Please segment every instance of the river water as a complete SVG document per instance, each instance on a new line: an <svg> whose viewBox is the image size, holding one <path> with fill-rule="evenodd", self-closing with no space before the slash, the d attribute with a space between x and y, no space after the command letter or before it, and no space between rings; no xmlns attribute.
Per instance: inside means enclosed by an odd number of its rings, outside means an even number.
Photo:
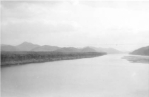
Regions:
<svg viewBox="0 0 149 97"><path fill-rule="evenodd" d="M67 60L51 62L32 64L25 65L19 66L5 67L1 69L1 89L2 97L149 97L149 64L137 63L132 63L126 60L121 58L126 55L117 54L113 55L106 55L98 57L92 58L88 58L72 60Z"/></svg>

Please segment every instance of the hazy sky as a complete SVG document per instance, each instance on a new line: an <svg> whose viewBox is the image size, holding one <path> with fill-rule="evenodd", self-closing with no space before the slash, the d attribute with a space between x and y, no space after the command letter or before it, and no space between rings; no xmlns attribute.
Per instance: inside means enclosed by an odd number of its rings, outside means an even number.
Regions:
<svg viewBox="0 0 149 97"><path fill-rule="evenodd" d="M22 42L26 41L41 45L48 44L48 45L65 46L83 47L84 46L107 47L112 47L116 48L120 50L132 50L144 46L149 45L149 2L145 1L144 2L140 1L110 1L90 1L69 0L65 1L25 1L21 2L17 1L1 1L1 17L2 39L2 43L7 44L16 45Z"/></svg>

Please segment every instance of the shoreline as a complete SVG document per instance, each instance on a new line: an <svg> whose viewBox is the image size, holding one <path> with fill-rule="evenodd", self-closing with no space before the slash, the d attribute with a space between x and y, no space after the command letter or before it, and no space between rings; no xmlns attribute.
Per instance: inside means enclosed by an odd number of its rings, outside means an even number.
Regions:
<svg viewBox="0 0 149 97"><path fill-rule="evenodd" d="M144 63L149 64L149 56L137 55L129 55L131 56L126 56L122 58L126 59L131 62L138 63Z"/></svg>
<svg viewBox="0 0 149 97"><path fill-rule="evenodd" d="M1 66L2 68L5 67L16 66L29 64L34 63L38 63L51 62L63 60L74 60L76 59L91 58L105 55L105 53L93 52L87 52L83 53L85 52L69 53L50 52L44 53L46 52L27 52L23 53L25 52L21 53L11 52L5 52L7 53L2 53L1 58L2 56L1 60L2 58L1 62Z"/></svg>

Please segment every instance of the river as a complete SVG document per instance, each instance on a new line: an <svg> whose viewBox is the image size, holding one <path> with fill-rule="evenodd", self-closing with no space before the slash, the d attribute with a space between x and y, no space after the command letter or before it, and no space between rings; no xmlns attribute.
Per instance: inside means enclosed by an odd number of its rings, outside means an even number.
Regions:
<svg viewBox="0 0 149 97"><path fill-rule="evenodd" d="M72 60L67 60L51 62L31 64L18 66L6 67L2 68L1 71L1 89L2 97L149 97L149 64L137 63L132 63L121 57L125 56L127 55L117 54L113 54L92 58L88 58Z"/></svg>

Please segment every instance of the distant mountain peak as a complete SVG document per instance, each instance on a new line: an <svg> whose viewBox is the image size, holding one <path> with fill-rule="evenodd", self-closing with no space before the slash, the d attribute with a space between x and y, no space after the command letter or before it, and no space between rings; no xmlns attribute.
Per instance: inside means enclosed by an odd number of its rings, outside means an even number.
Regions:
<svg viewBox="0 0 149 97"><path fill-rule="evenodd" d="M16 47L22 51L29 51L37 47L39 47L39 45L28 42L24 42L22 43L17 46Z"/></svg>
<svg viewBox="0 0 149 97"><path fill-rule="evenodd" d="M26 41L20 44L21 45L25 45L30 44L35 45L33 43L27 42Z"/></svg>

